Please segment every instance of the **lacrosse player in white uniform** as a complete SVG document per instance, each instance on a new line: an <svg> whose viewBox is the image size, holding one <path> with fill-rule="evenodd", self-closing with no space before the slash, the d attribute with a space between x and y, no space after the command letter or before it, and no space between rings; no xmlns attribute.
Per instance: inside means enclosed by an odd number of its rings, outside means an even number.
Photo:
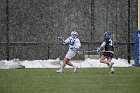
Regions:
<svg viewBox="0 0 140 93"><path fill-rule="evenodd" d="M77 66L73 65L70 61L76 54L78 51L78 50L81 46L80 40L78 38L78 33L76 31L72 31L71 34L70 38L69 36L64 42L63 40L63 44L70 46L69 47L69 49L66 55L63 60L63 64L62 62L61 67L59 70L55 71L59 73L63 72L64 69L66 65L72 66L74 69L73 73L74 72L76 72L77 68Z"/></svg>

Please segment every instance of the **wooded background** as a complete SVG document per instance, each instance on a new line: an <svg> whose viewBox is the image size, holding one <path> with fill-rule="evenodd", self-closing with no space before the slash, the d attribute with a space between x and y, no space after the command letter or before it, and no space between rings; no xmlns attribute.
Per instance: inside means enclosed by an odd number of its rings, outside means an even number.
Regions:
<svg viewBox="0 0 140 93"><path fill-rule="evenodd" d="M100 45L103 40L103 36L105 31L110 31L112 34L111 38L112 38L115 44L115 58L127 58L129 54L132 60L133 56L133 31L138 28L138 23L137 25L138 20L137 18L138 14L137 10L138 4L138 0L0 0L0 60L18 58L22 60L46 59L53 59L58 57L63 58L68 48L60 44L57 39L58 36L62 36L66 39L70 34L71 31L77 31L79 34L79 39L81 40L82 44L80 51L91 51L96 49ZM75 59L81 59L84 57L80 55L75 57ZM130 55L128 52L130 49ZM130 42L127 41L130 39ZM130 31L130 33L127 32ZM127 46L130 45L130 47Z"/></svg>

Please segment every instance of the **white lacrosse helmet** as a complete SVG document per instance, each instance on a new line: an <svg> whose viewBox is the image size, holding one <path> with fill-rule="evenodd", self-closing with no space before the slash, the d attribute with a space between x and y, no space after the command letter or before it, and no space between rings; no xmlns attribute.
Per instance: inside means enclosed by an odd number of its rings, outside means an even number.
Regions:
<svg viewBox="0 0 140 93"><path fill-rule="evenodd" d="M71 34L71 35L73 38L77 38L78 37L78 33L76 31L72 31Z"/></svg>

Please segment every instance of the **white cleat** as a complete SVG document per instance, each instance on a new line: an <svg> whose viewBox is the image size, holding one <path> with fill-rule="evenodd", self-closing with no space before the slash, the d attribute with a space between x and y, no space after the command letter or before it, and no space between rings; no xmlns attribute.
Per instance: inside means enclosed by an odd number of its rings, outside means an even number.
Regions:
<svg viewBox="0 0 140 93"><path fill-rule="evenodd" d="M111 67L110 70L110 74L113 74L115 71L113 67Z"/></svg>
<svg viewBox="0 0 140 93"><path fill-rule="evenodd" d="M60 69L55 72L59 73L62 73L63 71L64 70Z"/></svg>
<svg viewBox="0 0 140 93"><path fill-rule="evenodd" d="M74 72L76 72L78 67L76 66L75 65L73 73Z"/></svg>
<svg viewBox="0 0 140 93"><path fill-rule="evenodd" d="M111 69L114 63L115 62L110 62L109 65L110 70Z"/></svg>

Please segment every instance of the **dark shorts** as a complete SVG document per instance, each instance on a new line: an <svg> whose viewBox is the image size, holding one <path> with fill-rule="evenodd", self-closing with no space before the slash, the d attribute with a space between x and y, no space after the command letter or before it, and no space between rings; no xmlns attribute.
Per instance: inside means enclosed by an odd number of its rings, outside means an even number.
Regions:
<svg viewBox="0 0 140 93"><path fill-rule="evenodd" d="M114 54L110 52L105 52L101 55L104 56L106 58L113 58L113 56Z"/></svg>

